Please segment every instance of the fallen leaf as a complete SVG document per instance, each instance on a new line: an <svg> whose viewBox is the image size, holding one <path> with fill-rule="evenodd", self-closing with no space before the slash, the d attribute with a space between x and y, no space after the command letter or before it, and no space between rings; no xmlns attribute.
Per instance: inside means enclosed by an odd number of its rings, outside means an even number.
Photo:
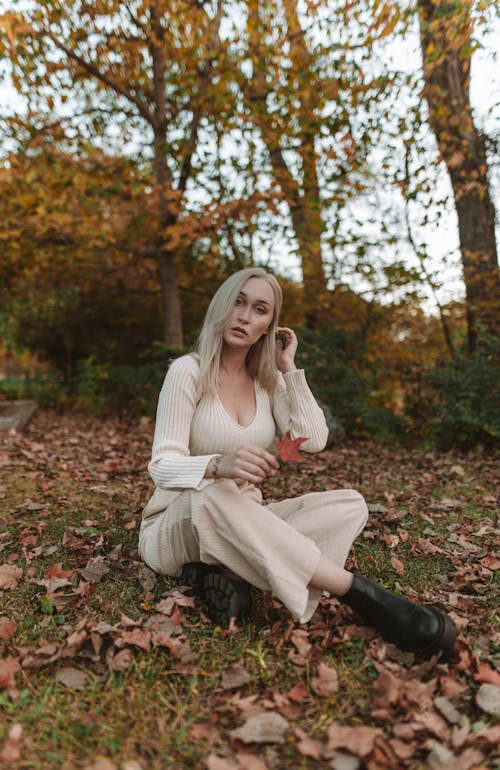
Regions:
<svg viewBox="0 0 500 770"><path fill-rule="evenodd" d="M212 753L204 760L207 770L239 770L239 765L235 761L224 758Z"/></svg>
<svg viewBox="0 0 500 770"><path fill-rule="evenodd" d="M0 639L7 640L11 639L15 634L17 630L17 624L15 621L11 620L5 616L1 616L0 619Z"/></svg>
<svg viewBox="0 0 500 770"><path fill-rule="evenodd" d="M333 749L342 748L346 749L353 754L362 758L370 754L374 747L376 739L383 736L383 730L379 728L374 728L363 725L351 727L333 723L328 727L328 748Z"/></svg>
<svg viewBox="0 0 500 770"><path fill-rule="evenodd" d="M278 714L274 712L266 712L249 718L244 725L230 732L231 737L236 738L245 743L285 743L284 735L289 726L288 721Z"/></svg>
<svg viewBox="0 0 500 770"><path fill-rule="evenodd" d="M316 695L327 697L338 690L338 675L336 669L335 669L321 662L318 666L316 676L313 676L311 682L311 688Z"/></svg>
<svg viewBox="0 0 500 770"><path fill-rule="evenodd" d="M330 762L330 767L333 770L360 770L361 766L359 758L351 754L347 754L342 752L335 752L333 757Z"/></svg>
<svg viewBox="0 0 500 770"><path fill-rule="evenodd" d="M307 756L319 761L323 755L324 744L320 740L311 738L305 731L298 727L294 729L295 736L299 739L297 745L298 750L303 756Z"/></svg>
<svg viewBox="0 0 500 770"><path fill-rule="evenodd" d="M484 662L479 665L477 673L474 675L474 679L479 682L489 683L500 687L500 673L494 669L487 663ZM0 637L1 635L1 628L0 630Z"/></svg>
<svg viewBox="0 0 500 770"><path fill-rule="evenodd" d="M0 565L0 590L7 590L15 588L22 574L22 569L12 564L5 563L5 564Z"/></svg>
<svg viewBox="0 0 500 770"><path fill-rule="evenodd" d="M486 683L481 685L475 696L476 703L484 712L495 715L500 715L500 687L494 684Z"/></svg>
<svg viewBox="0 0 500 770"><path fill-rule="evenodd" d="M85 766L83 770L117 770L117 766L110 760L106 758L102 757L103 758L98 758L89 764Z"/></svg>
<svg viewBox="0 0 500 770"><path fill-rule="evenodd" d="M276 448L278 452L279 456L282 461L304 461L305 459L303 455L298 451L301 444L308 440L308 437L299 437L295 439L291 439L290 431L287 431L276 444Z"/></svg>
<svg viewBox="0 0 500 770"><path fill-rule="evenodd" d="M135 628L131 631L124 631L122 634L122 638L125 644L128 644L136 646L142 649L146 652L149 652L151 647L151 632L140 628Z"/></svg>
<svg viewBox="0 0 500 770"><path fill-rule="evenodd" d="M214 725L208 722L197 722L189 724L189 733L194 741L203 740L207 741L211 746L219 736L219 731Z"/></svg>
<svg viewBox="0 0 500 770"><path fill-rule="evenodd" d="M178 591L173 591L171 595L156 604L156 610L161 613L167 615L171 615L175 608L179 606L194 608L195 606L195 598L186 596Z"/></svg>
<svg viewBox="0 0 500 770"><path fill-rule="evenodd" d="M90 559L87 563L85 567L80 570L80 573L85 580L91 583L96 583L110 571L110 569L105 558L101 556L99 556Z"/></svg>
<svg viewBox="0 0 500 770"><path fill-rule="evenodd" d="M405 568L404 564L400 559L393 555L390 560L391 564L398 574L403 575L405 574Z"/></svg>
<svg viewBox="0 0 500 770"><path fill-rule="evenodd" d="M435 766L435 770L485 770L483 763L483 754L478 750L474 748L468 748L461 754L453 757Z"/></svg>
<svg viewBox="0 0 500 770"><path fill-rule="evenodd" d="M134 656L129 647L120 651L110 659L109 664L110 668L115 671L120 671L122 672L127 671L130 666L134 660Z"/></svg>
<svg viewBox="0 0 500 770"><path fill-rule="evenodd" d="M236 756L238 763L238 770L268 770L266 763L259 757L253 754L248 754L241 752L236 752Z"/></svg>
<svg viewBox="0 0 500 770"><path fill-rule="evenodd" d="M57 671L56 676L57 681L70 689L83 689L89 679L87 673L80 669L73 667L63 667Z"/></svg>
<svg viewBox="0 0 500 770"><path fill-rule="evenodd" d="M11 763L19 761L21 758L21 753L20 749L23 736L23 726L19 723L15 723L10 729L4 746L0 754L0 759L3 764L7 765Z"/></svg>
<svg viewBox="0 0 500 770"><path fill-rule="evenodd" d="M223 689L231 689L239 687L254 680L254 677L250 675L244 667L238 665L234 665L225 669L222 674L222 680L221 685Z"/></svg>
<svg viewBox="0 0 500 770"><path fill-rule="evenodd" d="M0 660L0 689L14 687L15 685L15 676L21 667L19 660L10 655L5 658Z"/></svg>

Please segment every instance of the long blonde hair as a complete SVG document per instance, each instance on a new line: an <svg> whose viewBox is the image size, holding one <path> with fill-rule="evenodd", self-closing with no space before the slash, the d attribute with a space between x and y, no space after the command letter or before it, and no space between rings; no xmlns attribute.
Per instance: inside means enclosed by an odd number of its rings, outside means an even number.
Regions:
<svg viewBox="0 0 500 770"><path fill-rule="evenodd" d="M199 358L200 368L199 395L207 393L215 396L219 382L219 374L223 345L223 331L244 283L249 279L255 277L264 278L273 290L275 302L273 317L267 333L260 338L249 350L246 361L247 369L252 379L256 379L263 388L272 394L277 384L277 376L275 334L282 305L282 292L276 277L259 267L251 267L240 270L229 277L218 289L212 299L207 310L196 348Z"/></svg>

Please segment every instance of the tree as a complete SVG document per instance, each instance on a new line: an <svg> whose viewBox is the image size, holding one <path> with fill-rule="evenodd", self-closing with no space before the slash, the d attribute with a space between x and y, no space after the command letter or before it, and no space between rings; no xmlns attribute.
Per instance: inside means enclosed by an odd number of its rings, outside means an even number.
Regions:
<svg viewBox="0 0 500 770"><path fill-rule="evenodd" d="M152 228L150 238L156 262L162 298L164 341L169 344L183 344L177 256L185 226L187 188L197 176L196 159L202 122L215 98L212 64L218 52L222 5L220 0L215 7L195 2L156 0L98 0L92 3L45 0L29 5L13 2L14 9L2 17L2 47L12 64L14 85L27 99L33 133L50 132L56 124L72 125L73 149L77 151L88 142L121 147L132 157L151 183L149 203L154 203L154 218L148 218Z"/></svg>
<svg viewBox="0 0 500 770"><path fill-rule="evenodd" d="M473 38L472 0L418 0L424 79L424 93L429 107L429 122L437 140L440 154L447 168L453 190L458 225L468 316L468 339L470 352L475 348L480 324L487 332L499 334L500 278L495 233L495 212L490 193L485 138L476 127L470 100L470 64L474 45Z"/></svg>
<svg viewBox="0 0 500 770"><path fill-rule="evenodd" d="M366 161L370 149L377 141L383 126L372 109L391 85L390 77L364 65L371 59L374 40L391 34L400 17L397 7L384 4L372 9L370 3L308 2L303 7L295 0L246 0L246 26L236 44L239 66L238 81L243 97L243 115L259 132L265 147L278 198L287 205L302 267L305 311L308 325L315 327L332 300L327 291L335 270L332 264L342 261L343 255L335 246L335 223L347 201L359 195L367 184ZM327 242L328 229L333 255Z"/></svg>

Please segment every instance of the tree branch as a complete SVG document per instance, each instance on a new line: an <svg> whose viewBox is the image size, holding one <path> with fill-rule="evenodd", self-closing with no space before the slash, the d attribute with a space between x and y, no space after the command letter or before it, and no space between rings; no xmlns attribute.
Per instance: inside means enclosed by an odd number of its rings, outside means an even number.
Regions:
<svg viewBox="0 0 500 770"><path fill-rule="evenodd" d="M148 107L136 96L122 86L107 74L102 72L93 64L87 61L63 43L50 33L45 33L58 49L64 53L67 57L76 62L87 72L95 77L116 93L122 96L137 107L138 111L145 120L153 126L154 118Z"/></svg>

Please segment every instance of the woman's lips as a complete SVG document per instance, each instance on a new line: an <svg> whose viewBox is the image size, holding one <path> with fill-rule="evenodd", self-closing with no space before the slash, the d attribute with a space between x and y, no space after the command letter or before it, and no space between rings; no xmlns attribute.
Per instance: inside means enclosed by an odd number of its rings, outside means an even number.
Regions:
<svg viewBox="0 0 500 770"><path fill-rule="evenodd" d="M239 335L243 336L247 336L247 332L243 329L239 327L235 327L231 329L231 331Z"/></svg>

